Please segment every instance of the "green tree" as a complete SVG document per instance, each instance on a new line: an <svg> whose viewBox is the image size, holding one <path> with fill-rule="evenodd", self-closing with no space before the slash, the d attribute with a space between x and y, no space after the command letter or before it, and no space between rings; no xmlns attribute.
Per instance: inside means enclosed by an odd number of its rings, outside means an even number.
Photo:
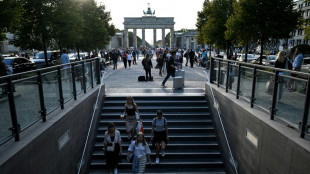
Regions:
<svg viewBox="0 0 310 174"><path fill-rule="evenodd" d="M204 25L206 24L208 19L207 16L208 13L207 8L210 4L210 1L209 0L205 0L203 4L203 8L202 11L198 11L197 14L198 18L197 16L196 28L197 26L198 35L197 40L199 44L204 44L206 43L204 37L203 33L204 34L202 30Z"/></svg>
<svg viewBox="0 0 310 174"><path fill-rule="evenodd" d="M52 20L53 34L53 38L58 41L59 45L58 45L61 52L63 47L72 49L76 48L76 45L79 40L81 40L81 36L83 20L81 15L80 14L81 8L80 10L81 5L80 2L78 2L74 0L55 0L53 3L53 16Z"/></svg>
<svg viewBox="0 0 310 174"><path fill-rule="evenodd" d="M0 2L0 41L6 39L4 32L11 32L14 27L14 26L18 26L20 22L20 20L24 11L22 7L22 1L5 0L1 1Z"/></svg>
<svg viewBox="0 0 310 174"><path fill-rule="evenodd" d="M109 12L105 12L105 6L101 5L97 7L96 2L93 0L87 0L82 2L82 15L84 23L83 22L82 33L82 38L79 43L80 47L84 50L89 51L99 48L104 48L109 42L112 36L115 35L116 30L113 24L108 24L111 19L110 14Z"/></svg>
<svg viewBox="0 0 310 174"><path fill-rule="evenodd" d="M34 0L25 0L23 4L23 9L25 10L20 21L20 25L14 26L13 31L14 37L11 43L24 49L31 49L44 50L45 60L47 63L47 47L51 45L53 41L52 38L52 33L53 31L51 19L54 16L50 15L53 14L52 8L53 0L40 0L42 1Z"/></svg>
<svg viewBox="0 0 310 174"><path fill-rule="evenodd" d="M293 0L281 0L279 3L279 0L240 0L238 5L233 6L235 11L234 15L227 24L229 26L235 26L233 27L228 27L230 31L226 33L228 37L232 37L228 35L235 35L240 40L245 41L246 39L256 41L260 44L261 48L261 58L262 56L265 43L272 41L290 37L290 32L297 27L299 15L297 11L293 9L294 5ZM246 29L240 30L241 26L246 27ZM242 37L246 32L251 32ZM236 25L241 25L237 28ZM260 60L260 64L263 62Z"/></svg>
<svg viewBox="0 0 310 174"><path fill-rule="evenodd" d="M196 26L198 27L198 39L200 43L203 42L212 45L214 44L217 47L222 49L225 48L229 48L230 46L230 41L225 39L224 34L226 30L226 28L225 24L228 18L232 13L232 6L233 0L213 0L212 2L206 1L204 2L203 11L199 12L198 15Z"/></svg>

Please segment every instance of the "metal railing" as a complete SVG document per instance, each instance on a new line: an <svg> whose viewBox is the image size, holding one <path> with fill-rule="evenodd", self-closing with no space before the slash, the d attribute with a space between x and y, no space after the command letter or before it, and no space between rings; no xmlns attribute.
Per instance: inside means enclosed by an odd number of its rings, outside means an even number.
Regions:
<svg viewBox="0 0 310 174"><path fill-rule="evenodd" d="M64 104L72 99L77 100L78 95L82 93L86 93L88 88L93 88L95 81L98 86L100 83L100 65L99 58L94 58L67 64L64 64L16 74L0 77L0 111L1 115L0 120L0 146L12 138L16 141L20 141L20 133L34 124L39 121L46 122L46 116L59 108L64 109Z"/></svg>
<svg viewBox="0 0 310 174"><path fill-rule="evenodd" d="M258 107L270 113L270 119L273 120L276 118L287 125L300 131L300 137L303 138L310 133L309 107L310 93L310 74L306 73L271 67L230 60L224 60L220 58L211 58L210 75L210 82L215 84L219 87L225 88L226 92L231 92L235 94L237 99L241 97L249 102L251 107ZM294 86L297 88L289 90L290 86Z"/></svg>

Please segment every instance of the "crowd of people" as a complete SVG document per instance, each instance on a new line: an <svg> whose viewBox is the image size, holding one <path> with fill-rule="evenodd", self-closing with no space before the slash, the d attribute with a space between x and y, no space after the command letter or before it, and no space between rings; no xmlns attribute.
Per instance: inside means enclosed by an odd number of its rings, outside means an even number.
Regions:
<svg viewBox="0 0 310 174"><path fill-rule="evenodd" d="M142 122L141 116L139 112L137 104L135 102L133 97L129 96L126 99L124 111L121 115L121 119L126 121L126 132L128 136L128 141L130 141L130 144L128 148L127 158L128 162L132 162L132 173L144 173L146 168L147 160L151 166L152 165L151 154L150 146L148 144L144 136L144 132L138 132L137 125L138 122ZM108 129L105 133L104 144L104 153L106 157L106 166L110 173L116 174L118 165L121 161L122 149L122 141L120 132L116 128L114 124L111 121L108 125ZM160 110L158 110L152 122L152 126L150 142L156 147L156 159L155 163L158 164L159 162L159 154L161 150L161 156L165 158L165 151L167 143L169 139L168 134L167 119L163 116L163 112Z"/></svg>

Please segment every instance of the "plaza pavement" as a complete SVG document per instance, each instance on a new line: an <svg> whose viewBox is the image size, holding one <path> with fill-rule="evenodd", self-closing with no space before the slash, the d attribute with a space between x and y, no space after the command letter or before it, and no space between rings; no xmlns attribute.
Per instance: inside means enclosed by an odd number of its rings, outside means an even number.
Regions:
<svg viewBox="0 0 310 174"><path fill-rule="evenodd" d="M183 89L172 89L173 85L173 80L171 76L166 83L167 87L163 88L160 86L166 74L165 72L162 77L159 74L159 70L154 68L152 70L153 81L149 81L139 82L137 77L143 75L145 76L145 72L141 63L143 58L141 55L137 61L137 65L131 65L131 69L125 69L122 61L118 61L118 69L113 71L113 65L108 66L105 72L103 83L105 84L106 94L109 95L120 95L124 96L129 95L146 95L144 94L153 95L191 95L204 94L204 86L207 80L205 70L203 67L198 67L190 68L183 65L183 69L185 72L185 84ZM156 57L155 54L152 60L153 68L156 64Z"/></svg>

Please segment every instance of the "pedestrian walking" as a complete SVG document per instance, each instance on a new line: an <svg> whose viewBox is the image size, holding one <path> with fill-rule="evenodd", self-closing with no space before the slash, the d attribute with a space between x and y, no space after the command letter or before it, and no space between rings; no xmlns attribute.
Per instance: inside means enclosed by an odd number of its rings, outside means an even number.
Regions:
<svg viewBox="0 0 310 174"><path fill-rule="evenodd" d="M61 64L66 64L70 63L70 60L68 55L66 51L67 50L63 50L63 52L61 56ZM71 66L69 65L64 65L63 68L67 68Z"/></svg>
<svg viewBox="0 0 310 174"><path fill-rule="evenodd" d="M163 81L162 82L161 86L164 87L165 87L165 84L168 79L170 76L175 77L176 66L175 59L176 52L174 51L172 51L170 58L169 58L167 63L166 66L167 70L167 74Z"/></svg>
<svg viewBox="0 0 310 174"><path fill-rule="evenodd" d="M121 161L122 147L122 141L120 133L117 129L116 131L115 125L112 122L108 123L108 131L105 132L104 147L104 153L106 157L106 166L110 174L114 169L114 174L117 174L117 169L118 163L122 162Z"/></svg>
<svg viewBox="0 0 310 174"><path fill-rule="evenodd" d="M124 53L122 56L122 57L124 64L125 69L127 69L127 54L125 50Z"/></svg>
<svg viewBox="0 0 310 174"><path fill-rule="evenodd" d="M168 140L169 140L168 133L167 121L165 117L163 117L163 114L161 110L158 110L157 112L157 116L153 119L152 124L151 138L150 141L157 146L156 147L156 164L160 163L159 162L159 154L161 150L161 156L164 157L165 155L165 151Z"/></svg>
<svg viewBox="0 0 310 174"><path fill-rule="evenodd" d="M159 76L162 76L162 70L164 62L163 55L164 54L159 54L157 61L157 65L156 65L159 70Z"/></svg>
<svg viewBox="0 0 310 174"><path fill-rule="evenodd" d="M293 71L300 71L301 69L301 67L303 59L303 55L298 47L297 49L296 47L294 55L294 60L290 60L291 64L292 62L293 67ZM291 92L296 91L296 80L291 79L291 83L290 81L291 86L289 90ZM297 77L297 74L292 73L291 76L293 77Z"/></svg>
<svg viewBox="0 0 310 174"><path fill-rule="evenodd" d="M149 147L142 132L139 132L137 135L136 140L131 143L128 149L127 160L130 161L131 152L132 154L133 152L132 170L133 173L145 174L145 171L147 160L148 159L150 165L152 165L152 162L150 156L151 152Z"/></svg>
<svg viewBox="0 0 310 174"><path fill-rule="evenodd" d="M285 53L284 51L280 51L277 55L275 63L275 68L288 69L287 60L286 55L285 57ZM285 78L284 78L280 76L279 85L278 100L281 100L282 98L284 85L285 83ZM280 71L279 74L280 75L284 75L284 72Z"/></svg>
<svg viewBox="0 0 310 174"><path fill-rule="evenodd" d="M113 66L113 70L116 70L117 68L117 63L119 55L119 53L114 49L112 54Z"/></svg>
<svg viewBox="0 0 310 174"><path fill-rule="evenodd" d="M126 115L126 130L128 137L129 140L133 140L135 135L135 132L137 124L136 114L138 115L139 119L139 121L142 121L137 105L134 100L133 97L129 96L126 99L126 101L124 111L121 117L123 119L124 119Z"/></svg>
<svg viewBox="0 0 310 174"><path fill-rule="evenodd" d="M142 60L142 64L144 68L146 76L146 81L150 80L151 81L152 81L151 68L153 68L152 62L151 60L151 56L150 54L146 54L146 57Z"/></svg>
<svg viewBox="0 0 310 174"><path fill-rule="evenodd" d="M131 67L132 57L132 53L131 55L130 51L127 51L127 62L128 60L129 70Z"/></svg>
<svg viewBox="0 0 310 174"><path fill-rule="evenodd" d="M190 48L189 56L191 68L193 68L194 61L195 57L195 52L191 49Z"/></svg>
<svg viewBox="0 0 310 174"><path fill-rule="evenodd" d="M136 50L134 50L132 51L133 61L133 65L137 65L136 60Z"/></svg>

